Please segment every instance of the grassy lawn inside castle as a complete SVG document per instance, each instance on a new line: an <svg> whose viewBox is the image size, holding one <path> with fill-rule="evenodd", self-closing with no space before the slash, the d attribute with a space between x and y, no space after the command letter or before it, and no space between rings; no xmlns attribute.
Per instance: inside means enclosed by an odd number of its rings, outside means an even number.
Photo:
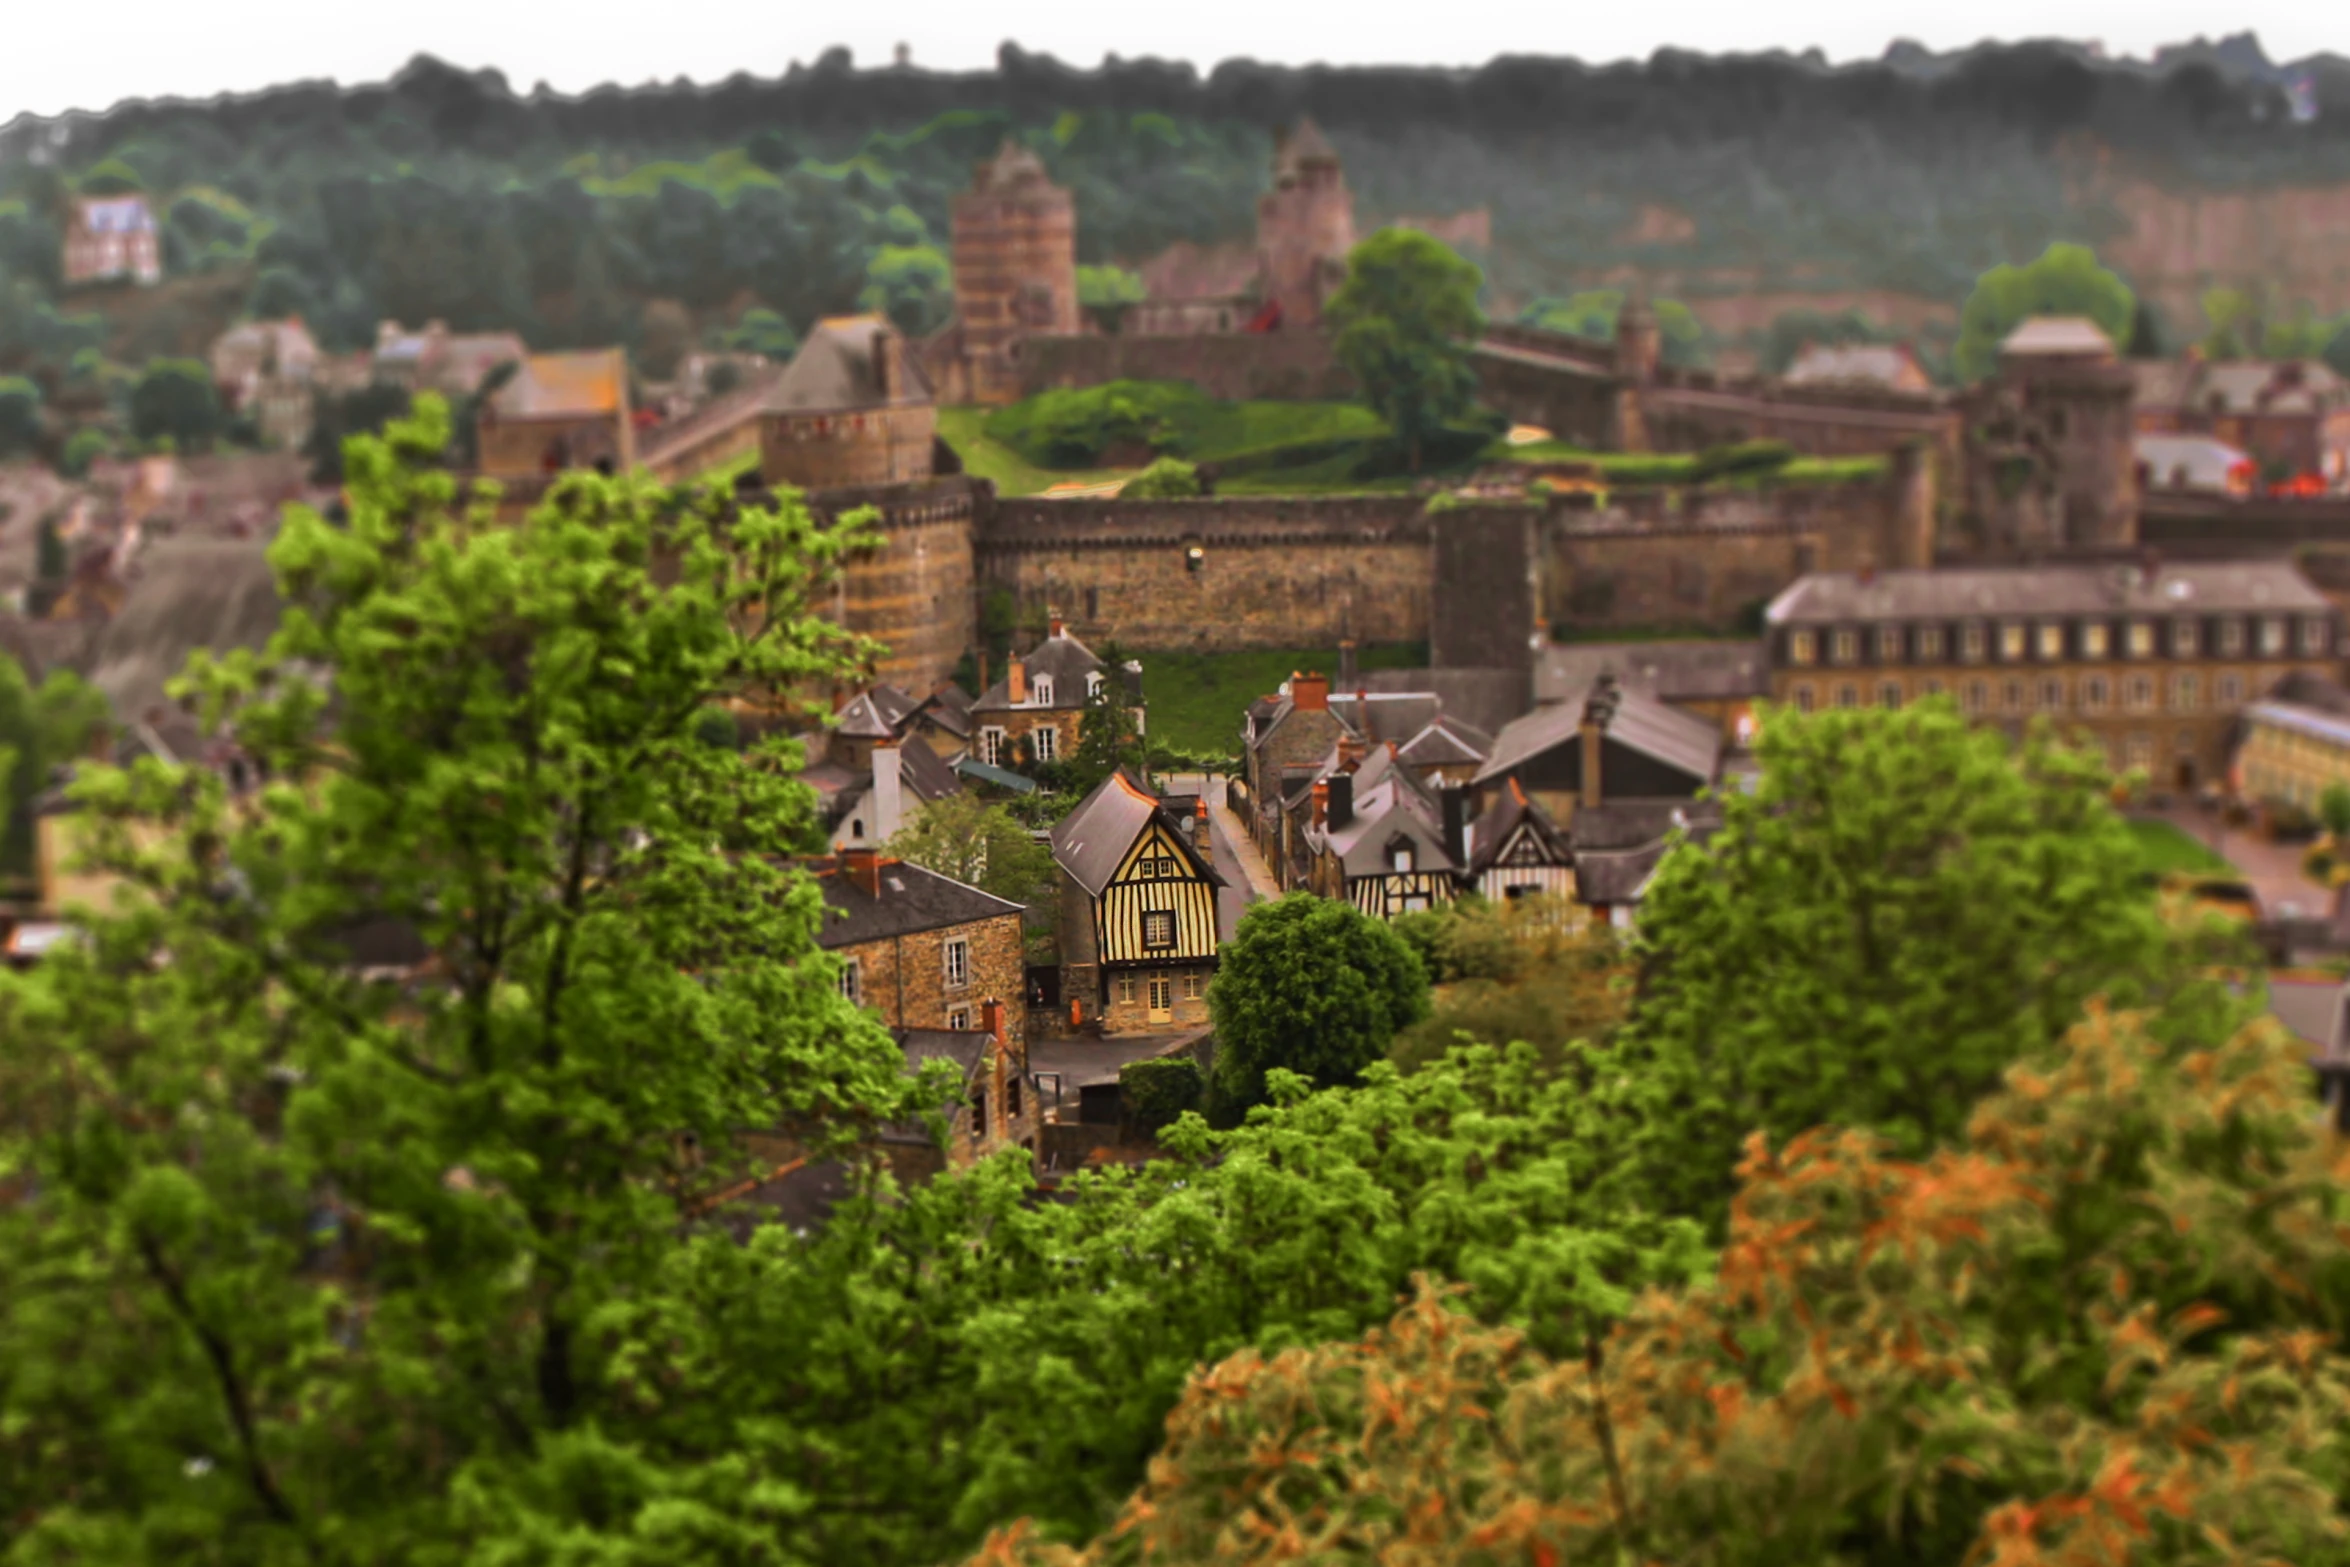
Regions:
<svg viewBox="0 0 2350 1567"><path fill-rule="evenodd" d="M1272 692L1295 671L1334 673L1339 666L1336 648L1213 652L1128 650L1143 663L1149 739L1181 751L1238 757L1241 750L1240 731L1249 703ZM1427 662L1423 644L1366 647L1358 650L1357 665L1362 670L1419 668Z"/></svg>

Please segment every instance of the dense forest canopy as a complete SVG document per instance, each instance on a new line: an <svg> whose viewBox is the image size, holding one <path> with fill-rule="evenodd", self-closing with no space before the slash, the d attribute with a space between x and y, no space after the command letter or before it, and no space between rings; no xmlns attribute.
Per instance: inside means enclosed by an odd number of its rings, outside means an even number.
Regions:
<svg viewBox="0 0 2350 1567"><path fill-rule="evenodd" d="M33 372L52 389L85 348L128 363L186 351L235 314L301 312L330 348L362 345L382 318L516 328L542 347L644 339L653 302L680 305L703 340L719 341L750 308L773 309L801 330L813 316L879 302L916 327L941 319L950 197L1007 134L1032 145L1078 198L1081 261L1134 263L1181 239L1210 244L1248 236L1277 126L1312 114L1342 152L1366 228L1395 215L1491 210L1490 305L1507 311L1626 272L1671 272L1677 296L1817 295L1831 311L1874 292L1952 312L1978 274L2066 239L2098 244L2123 223L2081 173L2102 158L2206 187L2350 179L2350 64L2329 57L2281 69L2229 42L2150 65L2098 61L2074 45L2035 42L1938 57L1898 45L1882 62L1830 69L1814 57L1660 54L1640 65L1510 56L1473 70L1109 61L1085 70L1006 44L992 72L858 69L841 49L778 77L557 94L421 56L385 84L304 83L211 102L136 103L0 129L0 368ZM146 190L164 227L167 285L155 298L90 304L58 295L57 243L68 194L130 188Z"/></svg>

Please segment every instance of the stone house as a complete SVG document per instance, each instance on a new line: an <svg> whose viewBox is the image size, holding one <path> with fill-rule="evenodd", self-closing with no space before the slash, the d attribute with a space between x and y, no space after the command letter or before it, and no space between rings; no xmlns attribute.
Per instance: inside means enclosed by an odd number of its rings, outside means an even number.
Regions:
<svg viewBox="0 0 2350 1567"><path fill-rule="evenodd" d="M1106 1032L1167 1032L1207 1024L1207 988L1216 968L1219 948L1217 894L1224 882L1177 811L1121 770L1095 789L1054 829L1050 841L1060 880L1059 912L1060 996L1075 1026L1095 1019Z"/></svg>
<svg viewBox="0 0 2350 1567"><path fill-rule="evenodd" d="M491 372L508 363L518 364L529 357L529 349L519 335L511 332L452 334L443 321L431 321L420 331L410 331L394 320L379 322L376 344L367 361L366 374L371 380L403 386L412 392L435 391L454 401L472 396Z"/></svg>
<svg viewBox="0 0 2350 1567"><path fill-rule="evenodd" d="M2287 676L2267 699L2252 704L2243 714L2243 729L2231 775L2237 793L2264 806L2284 806L2314 814L2327 791L2337 785L2350 787L2350 692L2335 681L2299 674Z"/></svg>
<svg viewBox="0 0 2350 1567"><path fill-rule="evenodd" d="M1022 906L870 848L856 848L812 864L827 909L818 943L841 959L840 985L843 993L880 1016L891 1027L967 1032L977 1026L988 1001L1004 1002L1013 1020L1006 1024L1013 1046L1024 1049L1021 1009L1014 1003L1023 995Z"/></svg>
<svg viewBox="0 0 2350 1567"><path fill-rule="evenodd" d="M2336 489L2350 484L2350 384L2321 360L2255 361L2205 361L2192 355L2186 359L2131 366L2136 379L2135 428L2140 435L2201 435L2244 449L2273 478L2318 474Z"/></svg>
<svg viewBox="0 0 2350 1567"><path fill-rule="evenodd" d="M1383 920L1450 904L1459 891L1461 795L1447 790L1448 806L1400 760L1393 743L1333 767L1311 790L1292 837L1303 861L1303 884L1319 896L1349 902L1368 917ZM1445 831L1448 809L1453 831Z"/></svg>
<svg viewBox="0 0 2350 1567"><path fill-rule="evenodd" d="M1100 702L1123 694L1137 735L1143 733L1145 720L1141 664L1130 660L1114 671L1069 631L1064 620L1053 618L1047 638L1024 654L1015 654L1008 662L1006 674L970 705L968 722L974 732L976 760L991 766L1015 767L1064 761L1076 755L1085 711Z"/></svg>
<svg viewBox="0 0 2350 1567"><path fill-rule="evenodd" d="M71 203L62 244L61 269L63 283L69 287L126 280L147 286L159 282L162 275L159 228L149 199L141 193L77 197Z"/></svg>
<svg viewBox="0 0 2350 1567"><path fill-rule="evenodd" d="M2340 613L2290 560L2165 562L2145 555L2133 560L1805 576L1780 595L1765 614L1772 697L1796 708L1886 706L1947 692L1967 715L2017 732L2037 718L2101 747L2117 772L2141 768L2160 789L2192 790L2227 776L2241 715L2293 674L2334 677L2341 659Z"/></svg>
<svg viewBox="0 0 2350 1567"><path fill-rule="evenodd" d="M281 447L299 448L311 430L315 385L321 362L319 347L299 316L282 320L241 322L213 342L209 357L213 381L227 407L252 419L264 438Z"/></svg>
<svg viewBox="0 0 2350 1567"><path fill-rule="evenodd" d="M1491 803L1467 828L1461 854L1463 888L1494 904L1534 896L1572 897L1577 893L1574 848L1569 838L1513 776L1491 793Z"/></svg>
<svg viewBox="0 0 2350 1567"><path fill-rule="evenodd" d="M479 471L496 478L537 478L570 469L595 467L618 473L636 460L626 354L618 349L530 355L483 406L477 419Z"/></svg>

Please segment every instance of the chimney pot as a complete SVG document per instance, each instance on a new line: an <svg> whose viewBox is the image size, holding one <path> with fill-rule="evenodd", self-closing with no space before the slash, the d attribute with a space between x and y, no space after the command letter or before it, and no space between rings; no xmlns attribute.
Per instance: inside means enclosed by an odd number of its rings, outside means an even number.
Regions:
<svg viewBox="0 0 2350 1567"><path fill-rule="evenodd" d="M1316 672L1294 673L1291 680L1291 699L1294 709L1303 712L1328 710L1329 681L1326 676Z"/></svg>
<svg viewBox="0 0 2350 1567"><path fill-rule="evenodd" d="M1066 638L1066 622L1060 615L1054 615L1050 621L1050 637L1056 640Z"/></svg>

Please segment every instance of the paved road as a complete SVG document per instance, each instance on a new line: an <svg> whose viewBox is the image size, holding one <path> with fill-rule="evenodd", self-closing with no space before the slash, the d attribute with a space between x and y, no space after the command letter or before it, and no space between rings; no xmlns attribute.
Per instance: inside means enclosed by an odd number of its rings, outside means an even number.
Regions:
<svg viewBox="0 0 2350 1567"><path fill-rule="evenodd" d="M1166 781L1170 791L1204 790L1210 805L1210 830L1213 864L1226 883L1218 898L1219 936L1224 943L1232 940L1241 914L1250 904L1276 895L1278 890L1261 856L1246 838L1244 827L1227 806L1226 780L1219 777L1202 778L1198 775L1171 775Z"/></svg>
<svg viewBox="0 0 2350 1567"><path fill-rule="evenodd" d="M2193 805L2178 804L2153 813L2174 825L2230 862L2255 889L2265 913L2316 916L2331 911L2334 894L2309 880L2302 872L2301 861L2307 845L2277 843L2253 832L2227 829L2217 814L2208 814Z"/></svg>

